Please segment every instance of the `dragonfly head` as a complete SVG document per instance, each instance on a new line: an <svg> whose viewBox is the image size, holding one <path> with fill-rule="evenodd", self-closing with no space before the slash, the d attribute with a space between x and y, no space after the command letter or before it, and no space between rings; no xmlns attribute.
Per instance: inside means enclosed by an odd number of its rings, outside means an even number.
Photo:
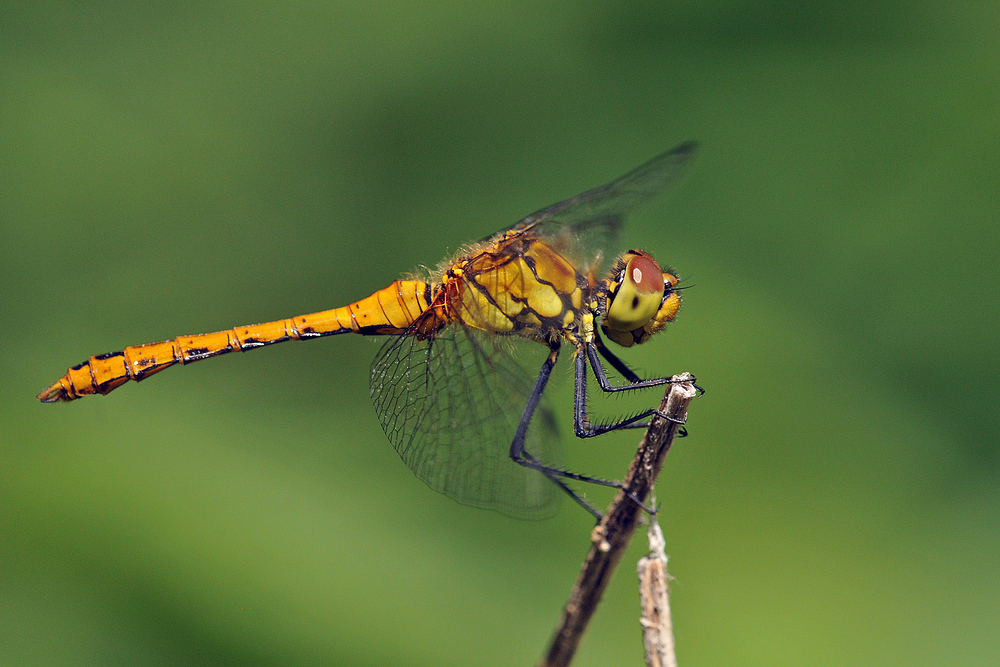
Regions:
<svg viewBox="0 0 1000 667"><path fill-rule="evenodd" d="M601 325L604 334L611 340L625 347L643 343L664 327L666 323L674 318L680 304L680 297L675 287L679 280L673 273L663 272L654 258L644 251L630 250L617 260L606 282L607 292L606 310Z"/></svg>

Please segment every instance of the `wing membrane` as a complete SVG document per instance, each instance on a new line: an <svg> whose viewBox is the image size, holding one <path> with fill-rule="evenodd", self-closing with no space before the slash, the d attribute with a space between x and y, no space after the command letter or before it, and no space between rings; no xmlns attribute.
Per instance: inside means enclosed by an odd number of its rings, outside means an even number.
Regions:
<svg viewBox="0 0 1000 667"><path fill-rule="evenodd" d="M534 382L511 356L502 337L485 335L455 323L430 339L419 340L417 336L398 336L386 342L373 364L370 388L372 400L387 437L416 476L432 488L466 505L492 509L523 518L539 518L549 514L559 489L539 472L519 466L509 458L510 445ZM528 449L546 463L558 465L559 440L551 410L543 402L528 431Z"/></svg>
<svg viewBox="0 0 1000 667"><path fill-rule="evenodd" d="M619 232L626 217L637 208L662 192L678 178L684 167L694 155L697 147L694 142L686 142L660 155L613 181L542 209L524 218L506 231L531 227L580 264L579 268L593 268L598 271L603 249L613 250Z"/></svg>

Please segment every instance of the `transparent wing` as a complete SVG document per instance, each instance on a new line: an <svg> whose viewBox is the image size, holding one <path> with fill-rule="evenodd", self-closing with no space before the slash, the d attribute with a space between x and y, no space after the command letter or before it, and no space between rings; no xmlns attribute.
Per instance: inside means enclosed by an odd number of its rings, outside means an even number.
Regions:
<svg viewBox="0 0 1000 667"><path fill-rule="evenodd" d="M519 466L509 458L509 449L534 382L505 347L511 340L482 334L455 323L427 340L408 335L395 337L386 342L373 363L370 388L373 404L387 437L416 476L432 488L464 504L489 509L524 518L539 518L549 514L559 489L539 472ZM552 413L543 401L533 419L527 438L527 450L546 463L558 465L559 440Z"/></svg>
<svg viewBox="0 0 1000 667"><path fill-rule="evenodd" d="M619 232L626 217L637 208L662 192L677 179L686 163L694 156L697 145L693 142L687 142L667 151L615 180L535 212L499 234L514 230L529 228L577 263L581 269L592 268L598 272L602 272L602 252L606 249L613 249Z"/></svg>

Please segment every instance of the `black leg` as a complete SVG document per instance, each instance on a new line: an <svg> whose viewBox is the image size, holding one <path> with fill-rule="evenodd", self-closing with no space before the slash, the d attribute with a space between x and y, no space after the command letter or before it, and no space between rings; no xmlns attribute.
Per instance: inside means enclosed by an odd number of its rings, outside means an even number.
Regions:
<svg viewBox="0 0 1000 667"><path fill-rule="evenodd" d="M619 373L630 383L640 382L641 378L637 375L618 357L611 352L605 345L596 328L594 331L595 337L595 344L600 355Z"/></svg>
<svg viewBox="0 0 1000 667"><path fill-rule="evenodd" d="M621 374L628 384L621 387L613 387L608 380L602 366L597 358L588 349L588 357L603 391L611 392L635 389L671 383L670 378L663 378L648 380L643 380L630 369L623 361L607 348L595 329L595 341L594 346L601 357ZM694 383L698 398L706 392L703 388Z"/></svg>
<svg viewBox="0 0 1000 667"><path fill-rule="evenodd" d="M639 428L647 428L648 422L642 421L656 414L670 420L670 418L655 409L650 409L632 416L602 424L592 425L589 420L587 405L586 376L588 359L602 390L609 393L633 390L663 385L671 382L671 378L658 378L647 380L639 380L620 386L612 386L598 358L597 346L592 343L586 345L586 355L577 353L576 368L574 429L577 436L583 438L596 436L613 430ZM613 359L623 366L622 362L609 351L605 351L611 364L618 368Z"/></svg>
<svg viewBox="0 0 1000 667"><path fill-rule="evenodd" d="M640 379L629 368L628 375L621 373L626 377L627 383L620 386L613 386L608 379L598 356L598 349L594 343L588 343L586 347L586 355L603 392L610 393L640 389L663 385L671 383L671 378ZM620 367L627 368L624 363L604 347L603 355L615 369L621 371Z"/></svg>
<svg viewBox="0 0 1000 667"><path fill-rule="evenodd" d="M550 348L550 352L540 371L533 390L521 418L510 449L510 457L518 464L539 471L559 486L575 501L600 520L601 514L574 491L566 485L563 480L568 479L620 489L624 487L617 481L601 479L575 473L546 465L525 450L526 435L532 416L537 408L559 354L559 343L554 343ZM640 499L631 494L632 499L643 509L652 513L653 511L642 503Z"/></svg>
<svg viewBox="0 0 1000 667"><path fill-rule="evenodd" d="M595 517L598 522L603 518L602 513L572 489L558 476L554 473L547 470L540 471L551 481L559 487L579 505ZM522 450L522 457L541 465L531 454L526 451ZM521 463L516 458L516 462Z"/></svg>

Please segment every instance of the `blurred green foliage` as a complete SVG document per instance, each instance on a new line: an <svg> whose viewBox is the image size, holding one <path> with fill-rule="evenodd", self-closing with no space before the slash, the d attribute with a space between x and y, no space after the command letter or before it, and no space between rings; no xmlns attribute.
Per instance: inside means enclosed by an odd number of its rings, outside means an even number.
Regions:
<svg viewBox="0 0 1000 667"><path fill-rule="evenodd" d="M553 520L530 524L459 506L417 482L384 439L365 390L373 341L341 338L227 357L71 405L41 406L32 397L74 362L127 345L321 310L352 301L545 205L612 178L683 139L699 139L702 153L681 186L632 220L622 245L648 248L692 283L679 319L659 340L623 356L646 373L695 372L709 392L691 410L690 436L671 452L658 491L671 561L678 651L682 665L979 665L1000 663L1000 482L996 268L1000 259L997 188L1000 10L990 2L645 2L632 3L115 3L6 3L0 40L0 362L3 436L0 451L0 665L532 665L541 654L587 546L590 521L567 503ZM627 559L583 642L578 665L641 664L636 583ZM626 434L569 445L575 469L620 477L635 440ZM570 385L566 371L552 395L569 425ZM609 415L627 404L597 403Z"/></svg>

